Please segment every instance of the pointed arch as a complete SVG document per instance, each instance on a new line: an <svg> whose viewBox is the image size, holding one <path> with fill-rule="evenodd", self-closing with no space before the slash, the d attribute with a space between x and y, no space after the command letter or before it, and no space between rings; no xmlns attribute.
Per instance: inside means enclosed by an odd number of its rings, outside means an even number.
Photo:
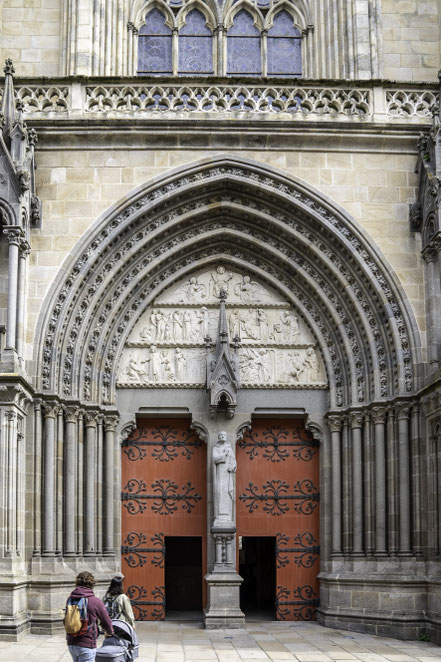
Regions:
<svg viewBox="0 0 441 662"><path fill-rule="evenodd" d="M97 221L64 264L42 311L38 329L36 362L40 390L101 404L115 403L115 369L127 337L142 312L165 288L203 266L223 261L247 271L275 289L297 308L318 341L329 379L331 407L355 406L414 392L418 387L416 365L420 362L419 333L407 298L388 264L356 222L322 194L267 166L234 157L222 156L179 169L140 188Z"/></svg>

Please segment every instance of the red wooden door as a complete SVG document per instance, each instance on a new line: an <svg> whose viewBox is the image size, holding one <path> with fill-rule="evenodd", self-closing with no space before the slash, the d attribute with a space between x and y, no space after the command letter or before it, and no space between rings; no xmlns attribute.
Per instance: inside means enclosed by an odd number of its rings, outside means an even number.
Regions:
<svg viewBox="0 0 441 662"><path fill-rule="evenodd" d="M164 620L166 604L164 573L166 560L165 536L200 536L202 540L202 584L206 569L206 447L189 427L190 421L183 419L139 419L137 428L123 444L122 455L122 570L125 576L125 587L132 604L137 620Z"/></svg>
<svg viewBox="0 0 441 662"><path fill-rule="evenodd" d="M317 576L319 571L319 445L305 429L302 421L293 420L256 419L237 447L237 536L274 536L276 540L276 593L274 601L277 618L281 620L313 620L319 601L319 588Z"/></svg>

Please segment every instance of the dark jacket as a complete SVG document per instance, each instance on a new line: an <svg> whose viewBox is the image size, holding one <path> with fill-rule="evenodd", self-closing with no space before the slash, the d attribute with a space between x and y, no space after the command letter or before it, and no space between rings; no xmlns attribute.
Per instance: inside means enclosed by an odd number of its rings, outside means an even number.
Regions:
<svg viewBox="0 0 441 662"><path fill-rule="evenodd" d="M80 636L76 637L72 635L67 635L67 644L81 647L95 649L96 645L98 633L97 621L99 621L105 632L109 634L113 634L113 626L102 601L95 596L92 589L84 587L76 587L70 596L77 599L84 597L88 599L88 618L89 628L87 632Z"/></svg>

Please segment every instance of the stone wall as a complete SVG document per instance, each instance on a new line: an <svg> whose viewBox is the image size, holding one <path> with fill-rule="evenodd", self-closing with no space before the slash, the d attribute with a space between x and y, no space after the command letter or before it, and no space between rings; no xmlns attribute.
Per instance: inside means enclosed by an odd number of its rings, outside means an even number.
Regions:
<svg viewBox="0 0 441 662"><path fill-rule="evenodd" d="M40 76L55 76L60 74L61 50L61 16L62 4L61 0L3 0L0 10L1 57L2 61L8 57L15 61L19 75Z"/></svg>
<svg viewBox="0 0 441 662"><path fill-rule="evenodd" d="M382 74L386 79L406 81L431 81L436 80L440 62L440 30L438 21L439 11L439 4L434 0L382 0L383 48L384 53L383 70Z"/></svg>

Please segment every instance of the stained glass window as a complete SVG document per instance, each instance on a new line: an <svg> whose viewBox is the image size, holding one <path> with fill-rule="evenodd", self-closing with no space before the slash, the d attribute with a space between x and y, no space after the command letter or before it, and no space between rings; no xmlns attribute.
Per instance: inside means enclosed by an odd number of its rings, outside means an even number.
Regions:
<svg viewBox="0 0 441 662"><path fill-rule="evenodd" d="M261 58L261 35L259 30L254 24L253 18L247 11L242 9L235 15L233 24L227 33L227 75L239 74L246 75L260 75L262 71Z"/></svg>
<svg viewBox="0 0 441 662"><path fill-rule="evenodd" d="M267 44L268 52L268 75L295 75L300 76L302 73L301 50L301 33L293 24L293 17L286 11L281 11L275 16L272 27L268 30L268 40Z"/></svg>
<svg viewBox="0 0 441 662"><path fill-rule="evenodd" d="M138 74L172 74L172 30L165 24L166 19L163 13L155 8L146 17L146 23L139 29L138 58Z"/></svg>
<svg viewBox="0 0 441 662"><path fill-rule="evenodd" d="M185 24L179 32L179 73L184 74L190 73L199 74L210 74L214 72L213 65L213 54L212 31L207 27L205 16L198 9L194 9L187 14Z"/></svg>

